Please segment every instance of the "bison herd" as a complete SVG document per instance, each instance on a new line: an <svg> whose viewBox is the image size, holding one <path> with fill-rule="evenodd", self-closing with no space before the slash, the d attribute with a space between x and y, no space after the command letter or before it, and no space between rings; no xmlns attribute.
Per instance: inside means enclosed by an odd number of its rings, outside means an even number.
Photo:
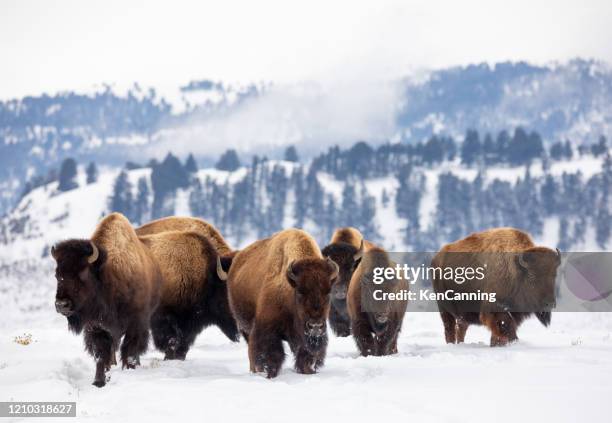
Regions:
<svg viewBox="0 0 612 423"><path fill-rule="evenodd" d="M208 326L215 325L232 341L237 342L241 334L248 345L250 372L263 372L269 379L277 376L285 359L284 340L294 355L296 372L306 374L315 373L324 363L328 341L327 320L336 336L353 336L361 356L383 356L398 352L397 340L409 301L374 301L372 291L377 288L391 294L409 290L408 281L397 277L379 285L372 283L373 269L394 267L395 263L385 250L363 238L355 228L338 228L327 246L321 250L310 234L298 229L286 229L238 251L231 249L217 229L201 219L172 217L160 219L135 229L122 214L113 213L101 220L90 239L73 239L58 243L50 250L56 262L57 291L55 302L56 311L66 317L70 331L84 334L85 347L97 363L93 385L104 386L107 380L106 373L115 363L118 349L123 368L136 368L148 345L150 332L155 346L169 360L184 360L199 333ZM500 228L477 233L442 248L432 260L432 266L455 268L488 264L488 277L469 284L459 284L447 279L433 278L433 289L439 293L449 288L496 293L501 299L493 304L484 302L470 304L454 301L437 300L447 343L463 342L469 324L484 324L491 330L491 346L504 345L517 339L516 330L521 321L533 314L545 325L550 324L550 313L555 304L555 279L560 260L558 251L535 246L528 235L516 229ZM504 252L499 254L485 260L484 255Z"/></svg>

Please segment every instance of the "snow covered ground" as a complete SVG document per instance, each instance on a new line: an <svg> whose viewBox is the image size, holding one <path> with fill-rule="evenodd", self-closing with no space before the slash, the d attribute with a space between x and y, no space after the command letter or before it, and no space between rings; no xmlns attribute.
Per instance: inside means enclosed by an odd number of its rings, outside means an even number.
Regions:
<svg viewBox="0 0 612 423"><path fill-rule="evenodd" d="M292 368L289 356L279 377L273 381L248 372L247 350L244 341L233 345L215 328L204 330L184 362L163 361L161 352L150 350L137 370L111 369L110 382L102 390L93 386L94 362L83 350L82 338L68 333L64 318L54 312L52 293L45 305L28 313L3 313L0 329L0 401L77 401L77 417L91 421L164 421L172 420L281 422L292 421L396 421L435 422L608 421L606 408L612 391L612 314L556 313L551 328L545 329L535 319L527 321L519 332L520 342L505 348L489 348L486 329L471 326L464 345L444 344L441 321L436 313L407 313L399 345L399 354L388 357L359 357L352 339L331 337L325 367L316 375L299 375ZM13 338L31 333L30 345L20 345Z"/></svg>

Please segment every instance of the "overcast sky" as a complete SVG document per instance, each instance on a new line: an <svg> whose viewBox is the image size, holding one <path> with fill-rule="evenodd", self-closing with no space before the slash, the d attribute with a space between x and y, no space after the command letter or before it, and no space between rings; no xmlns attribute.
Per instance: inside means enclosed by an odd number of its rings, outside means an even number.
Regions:
<svg viewBox="0 0 612 423"><path fill-rule="evenodd" d="M511 1L476 0L446 1L312 1L243 1L226 0L214 2L173 0L165 1L3 0L0 5L0 97L4 98L69 89L83 90L102 82L125 84L137 81L144 85L176 86L192 79L210 78L231 81L265 81L286 82L367 77L377 79L391 78L422 68L434 68L480 61L523 60L541 63L581 56L612 61L612 1L515 0Z"/></svg>

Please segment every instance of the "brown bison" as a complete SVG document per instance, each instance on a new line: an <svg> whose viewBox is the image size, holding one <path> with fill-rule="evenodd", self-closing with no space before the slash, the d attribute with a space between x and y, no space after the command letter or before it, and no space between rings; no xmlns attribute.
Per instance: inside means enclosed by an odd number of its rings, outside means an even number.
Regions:
<svg viewBox="0 0 612 423"><path fill-rule="evenodd" d="M213 225L199 218L187 217L176 217L167 217L156 220L143 225L136 229L136 233L140 236L155 234L168 231L189 231L198 233L206 237L215 248L221 256L232 255L232 250L220 233Z"/></svg>
<svg viewBox="0 0 612 423"><path fill-rule="evenodd" d="M472 234L466 238L444 246L432 260L432 267L444 269L483 269L482 278L457 281L457 277L444 279L439 273L434 273L433 286L436 293L451 292L468 295L467 300L438 299L438 304L445 331L446 343L460 343L464 341L466 330L470 324L484 324L491 330L491 346L501 346L518 339L516 333L518 326L534 313L544 326L548 326L551 319L551 310L556 306L555 293L555 282L557 270L560 263L560 253L545 247L535 246L529 235L519 230L511 228L499 228ZM491 296L480 299L476 296L468 297L478 293L495 294L495 300L491 301Z"/></svg>
<svg viewBox="0 0 612 423"><path fill-rule="evenodd" d="M351 332L346 300L348 287L353 273L359 264L364 250L364 245L371 247L370 243L364 240L362 235L357 229L350 227L336 229L330 242L322 251L323 256L331 258L339 267L339 276L332 289L330 315L329 317L330 325L333 331L337 336L344 337L349 336Z"/></svg>
<svg viewBox="0 0 612 423"><path fill-rule="evenodd" d="M239 333L229 307L226 282L227 275L221 265L221 261L216 249L206 236L195 232L170 231L143 236L139 239L148 247L159 264L163 281L161 293L160 303L151 320L151 327L155 346L165 353L165 359L185 359L187 353L197 336L206 326L213 325L219 327L228 338L234 342L238 341Z"/></svg>
<svg viewBox="0 0 612 423"><path fill-rule="evenodd" d="M114 352L123 336L120 351L123 368L133 368L140 364L139 356L145 352L148 346L150 318L158 303L161 280L159 267L151 253L138 238L129 221L120 213L113 213L103 219L90 239L74 239L61 242L52 248L51 254L57 263L55 275L57 280L56 311L67 317L69 329L78 334L83 330L86 349L97 361L94 386L103 387L106 382L105 373L114 362Z"/></svg>
<svg viewBox="0 0 612 423"><path fill-rule="evenodd" d="M407 305L407 297L401 294L408 292L408 282L404 279L386 279L381 283L376 283L374 276L377 269L395 268L396 264L392 261L384 250L377 247L371 246L366 248L360 264L351 279L348 291L347 300L348 313L350 317L352 333L361 355L366 356L371 355L380 356L398 353L397 344L397 339L400 332Z"/></svg>
<svg viewBox="0 0 612 423"><path fill-rule="evenodd" d="M279 232L267 239L257 241L235 255L230 268L228 282L230 305L240 330L248 343L250 370L254 372L266 372L268 378L276 377L281 368L285 356L282 341L287 341L295 357L295 368L298 373L313 374L324 362L327 344L326 321L329 310L329 296L332 285L338 274L338 266L330 259L324 259L314 239L302 230L290 229Z"/></svg>

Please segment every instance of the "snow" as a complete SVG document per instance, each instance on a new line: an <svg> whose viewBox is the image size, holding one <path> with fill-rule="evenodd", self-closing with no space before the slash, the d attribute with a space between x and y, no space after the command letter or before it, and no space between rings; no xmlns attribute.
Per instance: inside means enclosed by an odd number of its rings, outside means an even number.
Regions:
<svg viewBox="0 0 612 423"><path fill-rule="evenodd" d="M572 422L579 419L601 421L602 409L612 391L612 315L604 313L557 313L549 330L544 328L534 319L527 321L519 331L520 341L508 348L489 348L487 331L480 327L471 327L463 345L444 344L442 325L437 313L407 313L399 343L399 354L388 357L359 357L352 339L331 337L325 366L315 375L301 375L292 370L290 355L279 377L273 381L248 372L247 348L245 342L231 343L216 329L207 329L200 336L184 362L163 361L161 352L150 350L144 357L141 367L135 370L111 369L108 386L100 389L91 385L94 372L94 361L83 351L82 340L67 331L64 318L53 312L51 295L43 309L20 322L4 321L0 327L0 397L4 401L77 401L77 417L99 422L145 420L153 422L174 419L224 419L263 422L310 421L327 418L333 413L334 419L371 422L399 418L422 422L491 422L513 422L529 420ZM21 346L13 340L24 333L32 335L33 343Z"/></svg>

